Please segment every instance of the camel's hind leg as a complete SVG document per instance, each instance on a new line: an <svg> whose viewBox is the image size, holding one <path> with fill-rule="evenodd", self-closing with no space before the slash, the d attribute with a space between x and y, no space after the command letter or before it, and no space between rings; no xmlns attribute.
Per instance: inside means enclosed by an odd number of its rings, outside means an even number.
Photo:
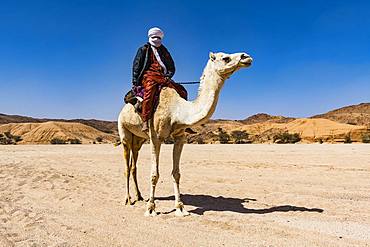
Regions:
<svg viewBox="0 0 370 247"><path fill-rule="evenodd" d="M145 141L146 140L136 136L133 136L132 153L132 157L131 162L132 160L131 168L131 172L133 177L136 194L136 201L140 201L144 200L142 196L138 187L137 176L137 163L139 150L140 150L142 145Z"/></svg>
<svg viewBox="0 0 370 247"><path fill-rule="evenodd" d="M129 188L130 176L131 165L132 163L130 160L130 153L132 149L132 142L133 136L131 132L130 132L124 127L119 123L118 128L121 142L123 146L123 154L126 165L125 169L126 185L126 193L125 204L128 205L132 205L131 200Z"/></svg>

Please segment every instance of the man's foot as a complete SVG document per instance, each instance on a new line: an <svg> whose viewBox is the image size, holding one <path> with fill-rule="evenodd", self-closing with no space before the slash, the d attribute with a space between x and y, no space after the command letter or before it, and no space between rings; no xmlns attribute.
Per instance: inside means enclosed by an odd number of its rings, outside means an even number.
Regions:
<svg viewBox="0 0 370 247"><path fill-rule="evenodd" d="M186 128L185 131L187 133L192 134L196 134L198 133L190 128Z"/></svg>
<svg viewBox="0 0 370 247"><path fill-rule="evenodd" d="M146 121L144 122L143 123L142 131L144 132L148 132L149 130L148 122Z"/></svg>

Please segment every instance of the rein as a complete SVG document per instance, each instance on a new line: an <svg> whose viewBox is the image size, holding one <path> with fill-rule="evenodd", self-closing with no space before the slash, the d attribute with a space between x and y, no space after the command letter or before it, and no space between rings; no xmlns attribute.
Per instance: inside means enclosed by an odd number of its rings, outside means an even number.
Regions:
<svg viewBox="0 0 370 247"><path fill-rule="evenodd" d="M178 84L185 85L194 84L198 84L201 82L197 81L194 81L190 82L175 82Z"/></svg>

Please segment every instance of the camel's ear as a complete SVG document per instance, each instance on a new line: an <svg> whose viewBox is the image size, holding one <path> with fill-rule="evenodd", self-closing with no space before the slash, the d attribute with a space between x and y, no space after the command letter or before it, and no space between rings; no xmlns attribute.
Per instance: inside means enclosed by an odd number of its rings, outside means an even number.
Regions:
<svg viewBox="0 0 370 247"><path fill-rule="evenodd" d="M216 57L214 53L212 52L209 53L209 57L213 62L216 58Z"/></svg>

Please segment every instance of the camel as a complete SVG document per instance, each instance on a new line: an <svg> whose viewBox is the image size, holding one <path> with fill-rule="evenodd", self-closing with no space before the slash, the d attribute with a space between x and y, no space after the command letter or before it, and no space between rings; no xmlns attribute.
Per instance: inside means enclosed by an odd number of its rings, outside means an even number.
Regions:
<svg viewBox="0 0 370 247"><path fill-rule="evenodd" d="M180 197L180 191L179 187L180 177L180 168L179 166L181 153L185 142L185 129L191 127L205 123L211 117L215 110L218 100L220 91L225 81L235 72L241 68L250 66L252 62L252 58L245 53L237 53L231 54L210 52L207 64L200 79L200 84L197 98L193 101L187 101L180 97L174 89L168 88L163 88L160 93L159 101L155 112L149 123L149 133L142 132L142 120L132 104L125 104L119 115L118 122L118 127L120 139L123 146L124 159L126 163L125 175L126 177L126 195L125 204L132 204L129 189L130 172L132 174L136 193L136 201L143 200L138 187L137 178L137 161L139 151L145 141L150 139L151 153L151 174L150 181L151 185L149 199L147 202L145 216L153 216L157 215L154 202L156 185L159 178L159 158L161 143L171 135L174 140L172 177L174 185L175 203L175 216L185 216L190 214L185 209Z"/></svg>

